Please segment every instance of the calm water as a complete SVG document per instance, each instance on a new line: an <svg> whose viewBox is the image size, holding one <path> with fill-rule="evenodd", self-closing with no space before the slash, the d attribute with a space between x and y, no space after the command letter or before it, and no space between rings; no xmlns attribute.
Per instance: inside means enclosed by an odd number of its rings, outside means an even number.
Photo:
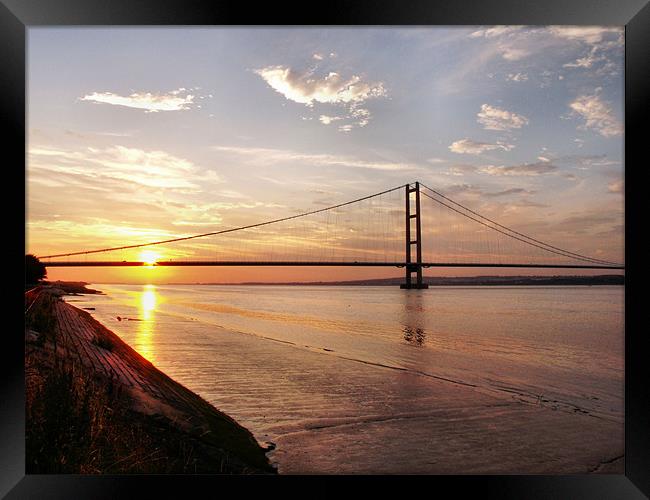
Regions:
<svg viewBox="0 0 650 500"><path fill-rule="evenodd" d="M108 295L66 298L79 307L94 307L92 314L163 371L196 392L251 430L260 442L271 441L278 446L269 456L282 472L414 472L418 473L481 472L584 472L623 453L624 287L445 287L405 291L395 287L183 286L93 285Z"/></svg>

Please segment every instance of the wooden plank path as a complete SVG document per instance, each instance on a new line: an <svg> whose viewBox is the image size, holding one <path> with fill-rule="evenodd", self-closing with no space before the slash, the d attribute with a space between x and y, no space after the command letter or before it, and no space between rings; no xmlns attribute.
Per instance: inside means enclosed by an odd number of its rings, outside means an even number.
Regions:
<svg viewBox="0 0 650 500"><path fill-rule="evenodd" d="M56 300L53 305L56 319L57 344L64 349L69 357L122 385L148 395L155 400L189 415L205 411L208 404L201 400L196 395L161 372L147 360L125 343L115 334L96 321L90 314L60 300Z"/></svg>
<svg viewBox="0 0 650 500"><path fill-rule="evenodd" d="M39 348L55 366L60 364L72 368L81 366L86 371L111 385L125 390L133 404L133 411L167 419L194 440L210 440L210 446L215 446L242 449L248 457L253 456L259 471L273 472L263 454L264 450L255 440L251 433L227 415L219 411L196 394L164 374L127 344L117 335L102 325L89 314L63 301L55 290L48 289L36 289L25 293L25 306L26 320L30 315L38 315L49 320L37 335L43 335L46 340ZM33 344L28 344L28 349L36 349ZM211 440L208 435L215 436L218 441ZM34 323L32 316L27 324Z"/></svg>

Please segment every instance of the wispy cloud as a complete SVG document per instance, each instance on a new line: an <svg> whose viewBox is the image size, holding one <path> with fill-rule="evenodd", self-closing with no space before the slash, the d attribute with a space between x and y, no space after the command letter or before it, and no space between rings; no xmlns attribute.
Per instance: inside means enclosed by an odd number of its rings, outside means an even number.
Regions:
<svg viewBox="0 0 650 500"><path fill-rule="evenodd" d="M445 188L444 192L449 195L470 195L491 198L508 197L508 196L512 197L516 196L523 197L536 193L536 191L524 189L525 188L511 188L499 191L488 191L481 187L471 184L454 184Z"/></svg>
<svg viewBox="0 0 650 500"><path fill-rule="evenodd" d="M475 173L478 168L472 165L462 164L455 164L450 167L444 174L454 176L464 176L467 174Z"/></svg>
<svg viewBox="0 0 650 500"><path fill-rule="evenodd" d="M95 179L112 179L137 184L145 187L187 190L199 190L199 181L219 181L217 174L199 174L198 169L191 161L157 150L149 151L121 146L105 148L87 148L75 151L40 147L34 147L29 149L29 170L42 170L68 174Z"/></svg>
<svg viewBox="0 0 650 500"><path fill-rule="evenodd" d="M519 72L517 73L509 73L506 78L507 81L522 82L527 81L529 77L528 78L528 74Z"/></svg>
<svg viewBox="0 0 650 500"><path fill-rule="evenodd" d="M509 61L517 61L526 57L530 55L531 51L526 49L520 48L506 47L502 47L502 57Z"/></svg>
<svg viewBox="0 0 650 500"><path fill-rule="evenodd" d="M616 181L610 182L608 185L608 192L611 193L622 193L624 189L624 183L621 179Z"/></svg>
<svg viewBox="0 0 650 500"><path fill-rule="evenodd" d="M556 37L583 42L591 44L595 44L601 42L608 35L613 34L617 35L617 41L624 31L619 27L597 26L548 26L548 31Z"/></svg>
<svg viewBox="0 0 650 500"><path fill-rule="evenodd" d="M485 193L485 196L490 197L499 197L515 195L528 195L536 193L534 190L529 190L522 188L511 188L504 190L495 192L491 192Z"/></svg>
<svg viewBox="0 0 650 500"><path fill-rule="evenodd" d="M611 160L604 153L599 155L571 155L558 157L553 160L556 163L570 164L581 170L587 170L593 167L602 167L616 165L620 165L620 161Z"/></svg>
<svg viewBox="0 0 650 500"><path fill-rule="evenodd" d="M560 66L566 68L595 69L596 74L601 76L617 74L622 64L622 60L620 51L624 44L624 31L621 27L601 26L549 26L545 27L525 26L493 26L470 32L469 38L480 39L483 46L480 51L489 56L479 60L474 69L479 70L481 65L493 63L492 59L499 55L504 62L518 62L536 55L543 55L544 51L556 51L561 50L560 54L574 54L578 50L587 52ZM522 73L510 73L507 79L511 81L524 81L513 76ZM558 79L562 79L564 75L557 75ZM543 81L542 86L549 85Z"/></svg>
<svg viewBox="0 0 650 500"><path fill-rule="evenodd" d="M470 34L470 38L483 38L494 41L497 54L507 61L516 61L529 56L532 52L527 43L523 43L531 32L530 30L523 26L496 26L475 31Z"/></svg>
<svg viewBox="0 0 650 500"><path fill-rule="evenodd" d="M356 120L356 125L360 127L364 127L368 124L371 117L371 114L369 110L364 108L354 107L351 111L350 115Z"/></svg>
<svg viewBox="0 0 650 500"><path fill-rule="evenodd" d="M497 176L534 176L546 174L554 172L558 169L556 166L548 162L539 162L537 163L523 164L508 166L496 166L490 165L479 168L478 171L485 174Z"/></svg>
<svg viewBox="0 0 650 500"><path fill-rule="evenodd" d="M477 116L477 122L483 125L483 129L490 130L505 131L520 128L528 123L528 119L521 115L493 106L487 104L483 104L480 111Z"/></svg>
<svg viewBox="0 0 650 500"><path fill-rule="evenodd" d="M148 113L152 113L162 111L178 111L191 109L194 104L195 96L191 94L184 87L167 93L138 92L125 96L109 92L94 92L81 97L80 100L141 109Z"/></svg>
<svg viewBox="0 0 650 500"><path fill-rule="evenodd" d="M328 125L335 121L337 121L343 119L343 117L339 116L320 115L319 120L322 124Z"/></svg>
<svg viewBox="0 0 650 500"><path fill-rule="evenodd" d="M570 68L591 68L595 63L604 59L604 57L597 55L597 47L595 47L585 56L577 59L573 62L570 62L563 65L563 67Z"/></svg>
<svg viewBox="0 0 650 500"><path fill-rule="evenodd" d="M621 214L615 213L611 211L595 210L576 215L572 215L563 219L557 229L567 233L579 234L583 234L608 228L610 228L615 225L620 225L621 218Z"/></svg>
<svg viewBox="0 0 650 500"><path fill-rule="evenodd" d="M157 239L177 237L178 233L171 232L163 229L153 229L145 225L141 226L137 226L121 224L116 224L105 219L96 219L95 221L83 223L74 221L62 220L55 221L43 220L37 220L28 222L30 229L40 229L65 234L67 238L74 239L84 238L88 241L97 241L98 234L103 239L107 240L123 238L132 241L149 241Z"/></svg>
<svg viewBox="0 0 650 500"><path fill-rule="evenodd" d="M472 38L493 38L511 34L519 32L524 26L497 25L492 27L477 30L468 35Z"/></svg>
<svg viewBox="0 0 650 500"><path fill-rule="evenodd" d="M214 146L214 150L232 154L246 158L253 163L264 165L277 164L298 163L304 166L338 167L355 168L388 171L413 171L422 170L419 165L403 162L369 161L349 156L326 154L311 154L288 150L264 148L254 148L223 146Z"/></svg>
<svg viewBox="0 0 650 500"><path fill-rule="evenodd" d="M515 146L501 142L491 143L479 142L466 138L454 142L449 146L449 150L455 153L462 154L466 154L479 155L487 151L496 150L500 149L506 151L512 150Z"/></svg>
<svg viewBox="0 0 650 500"><path fill-rule="evenodd" d="M620 121L616 118L610 105L601 99L600 94L600 89L596 89L594 94L580 96L568 105L573 112L585 119L584 128L594 130L604 137L611 137L623 134L623 127Z"/></svg>

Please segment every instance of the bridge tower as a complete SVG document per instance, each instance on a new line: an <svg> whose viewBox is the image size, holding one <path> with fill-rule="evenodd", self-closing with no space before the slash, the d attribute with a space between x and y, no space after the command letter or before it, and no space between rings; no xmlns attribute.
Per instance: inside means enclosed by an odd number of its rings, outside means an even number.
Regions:
<svg viewBox="0 0 650 500"><path fill-rule="evenodd" d="M416 181L413 188L411 184L405 185L406 198L405 207L406 238L405 239L405 283L399 286L403 289L427 289L429 285L422 283L422 259L421 236L420 183ZM412 239L412 221L415 220L415 239ZM412 253L413 245L416 245L415 258L414 262ZM415 201L415 211L412 210L412 202ZM415 281L413 283L412 274L416 273ZM411 196L415 192L414 201Z"/></svg>

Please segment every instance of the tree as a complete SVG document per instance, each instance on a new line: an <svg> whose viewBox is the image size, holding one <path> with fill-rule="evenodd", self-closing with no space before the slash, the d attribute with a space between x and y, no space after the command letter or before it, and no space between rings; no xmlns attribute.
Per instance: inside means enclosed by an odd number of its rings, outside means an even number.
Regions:
<svg viewBox="0 0 650 500"><path fill-rule="evenodd" d="M27 254L25 257L25 274L26 284L33 285L39 282L47 276L46 267L37 257L31 254Z"/></svg>

